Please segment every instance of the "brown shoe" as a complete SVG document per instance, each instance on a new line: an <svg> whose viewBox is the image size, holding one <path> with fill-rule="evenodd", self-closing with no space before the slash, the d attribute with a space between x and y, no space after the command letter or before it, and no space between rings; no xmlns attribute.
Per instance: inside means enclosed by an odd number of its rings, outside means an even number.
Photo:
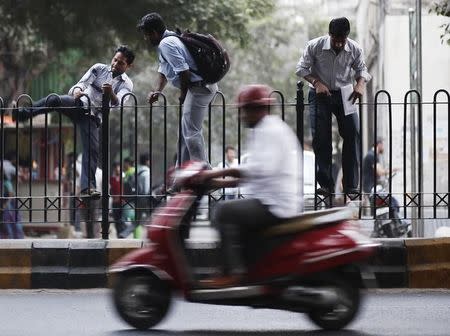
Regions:
<svg viewBox="0 0 450 336"><path fill-rule="evenodd" d="M200 280L200 285L204 288L216 289L223 288L232 287L240 285L242 283L243 277L242 275L232 275L228 276L223 276L215 277L203 280Z"/></svg>

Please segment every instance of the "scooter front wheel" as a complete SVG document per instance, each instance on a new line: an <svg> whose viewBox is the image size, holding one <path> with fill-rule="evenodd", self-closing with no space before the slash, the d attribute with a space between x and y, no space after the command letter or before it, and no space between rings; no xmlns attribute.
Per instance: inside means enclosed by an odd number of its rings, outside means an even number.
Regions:
<svg viewBox="0 0 450 336"><path fill-rule="evenodd" d="M313 310L308 313L309 318L318 326L326 330L338 330L343 328L354 319L359 309L360 303L360 296L359 289L346 285L340 285L336 290L340 301L330 309L317 309Z"/></svg>
<svg viewBox="0 0 450 336"><path fill-rule="evenodd" d="M164 282L152 274L138 273L132 273L128 274L120 274L115 284L113 291L113 299L115 308L122 319L135 328L145 330L159 323L166 315L170 306L171 298L171 293L167 283Z"/></svg>

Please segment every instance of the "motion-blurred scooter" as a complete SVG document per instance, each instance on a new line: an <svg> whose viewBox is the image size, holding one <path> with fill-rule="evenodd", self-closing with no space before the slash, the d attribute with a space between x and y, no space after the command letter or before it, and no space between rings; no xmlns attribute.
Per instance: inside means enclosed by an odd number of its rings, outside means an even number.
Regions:
<svg viewBox="0 0 450 336"><path fill-rule="evenodd" d="M176 180L182 191L176 194L154 212L147 225L148 240L143 248L127 254L109 268L114 277L113 298L114 305L121 318L134 327L143 330L154 326L166 316L173 295L179 293L187 301L207 304L238 305L260 308L278 309L306 313L312 321L323 329L336 330L343 328L355 318L360 306L360 289L363 285L364 261L375 252L377 244L361 232L357 221L353 220L351 209L338 208L306 213L290 219L255 236L245 244L248 270L246 280L237 286L217 289L204 288L193 268L186 253L185 238L201 197L207 190L207 186L192 185L192 178L207 168L202 163L192 162L180 170Z"/></svg>

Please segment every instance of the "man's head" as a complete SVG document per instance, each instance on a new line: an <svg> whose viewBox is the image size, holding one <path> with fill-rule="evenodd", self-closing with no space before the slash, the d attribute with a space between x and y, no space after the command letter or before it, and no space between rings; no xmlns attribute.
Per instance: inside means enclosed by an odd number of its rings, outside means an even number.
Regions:
<svg viewBox="0 0 450 336"><path fill-rule="evenodd" d="M226 146L225 151L225 158L227 162L233 162L235 160L236 156L236 151L234 147L232 146Z"/></svg>
<svg viewBox="0 0 450 336"><path fill-rule="evenodd" d="M120 45L115 51L115 53L111 61L111 70L114 77L122 74L126 72L132 65L135 59L135 55L133 51L125 45Z"/></svg>
<svg viewBox="0 0 450 336"><path fill-rule="evenodd" d="M145 153L143 154L141 154L139 160L139 164L141 165L150 166L150 158L149 154Z"/></svg>
<svg viewBox="0 0 450 336"><path fill-rule="evenodd" d="M150 42L154 46L158 46L162 38L162 36L166 29L166 26L161 16L157 13L149 13L142 17L140 21L137 26L138 31L144 34L144 39Z"/></svg>
<svg viewBox="0 0 450 336"><path fill-rule="evenodd" d="M118 175L120 175L120 163L116 161L114 162L113 162L112 166L112 170L113 174Z"/></svg>
<svg viewBox="0 0 450 336"><path fill-rule="evenodd" d="M241 88L238 94L237 102L238 106L242 111L241 118L247 127L253 128L259 121L267 115L269 111L269 107L274 100L275 99L270 97L273 90L268 86L266 85L257 84L247 85Z"/></svg>
<svg viewBox="0 0 450 336"><path fill-rule="evenodd" d="M126 171L132 167L134 166L134 160L130 157L128 157L124 159L123 163L124 171Z"/></svg>
<svg viewBox="0 0 450 336"><path fill-rule="evenodd" d="M342 18L337 18L330 21L329 26L329 33L331 40L331 46L337 53L344 49L348 36L350 32L350 24L347 18L341 17Z"/></svg>
<svg viewBox="0 0 450 336"><path fill-rule="evenodd" d="M377 154L383 154L384 152L384 142L382 137L377 137L376 142L374 146L376 149Z"/></svg>

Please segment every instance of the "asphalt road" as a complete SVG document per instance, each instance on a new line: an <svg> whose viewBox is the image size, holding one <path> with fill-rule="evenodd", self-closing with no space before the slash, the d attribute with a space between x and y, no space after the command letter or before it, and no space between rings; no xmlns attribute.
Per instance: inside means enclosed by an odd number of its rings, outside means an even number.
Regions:
<svg viewBox="0 0 450 336"><path fill-rule="evenodd" d="M110 301L108 289L67 291L53 290L0 290L0 336L35 335L50 336L54 335L69 336L75 335L122 336L144 335L159 336L233 336L263 335L261 336L327 335L368 336L391 335L418 335L423 336L450 335L450 291L446 290L372 290L367 293L361 312L355 321L344 331L332 333L319 331L304 315L282 311L264 310L256 310L244 307L229 307L187 303L179 300L175 300L169 315L156 329L144 332L137 331L129 327L116 316Z"/></svg>

